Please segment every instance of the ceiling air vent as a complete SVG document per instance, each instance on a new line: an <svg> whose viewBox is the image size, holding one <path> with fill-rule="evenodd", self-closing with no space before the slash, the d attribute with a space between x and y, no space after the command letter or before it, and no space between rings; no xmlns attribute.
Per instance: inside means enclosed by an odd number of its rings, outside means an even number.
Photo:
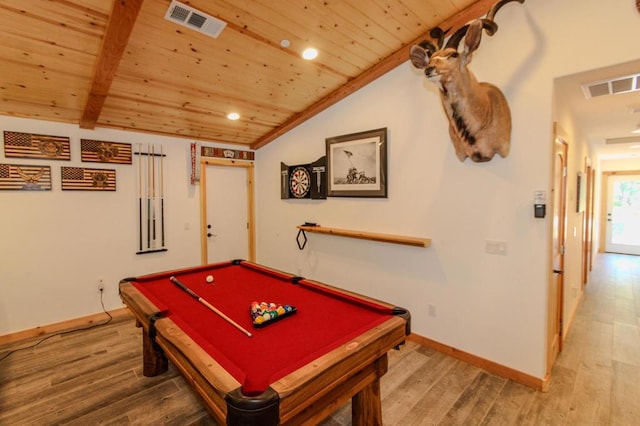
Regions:
<svg viewBox="0 0 640 426"><path fill-rule="evenodd" d="M214 38L217 38L225 27L227 23L184 4L174 0L171 3L165 15L165 19L179 24Z"/></svg>
<svg viewBox="0 0 640 426"><path fill-rule="evenodd" d="M605 139L605 144L610 145L620 144L631 143L640 143L640 136L631 136L633 137L629 137L609 138Z"/></svg>
<svg viewBox="0 0 640 426"><path fill-rule="evenodd" d="M587 99L600 96L611 95L622 93L626 93L640 90L640 74L638 74L625 76L612 78L612 79L593 82L581 85L584 93L584 94Z"/></svg>

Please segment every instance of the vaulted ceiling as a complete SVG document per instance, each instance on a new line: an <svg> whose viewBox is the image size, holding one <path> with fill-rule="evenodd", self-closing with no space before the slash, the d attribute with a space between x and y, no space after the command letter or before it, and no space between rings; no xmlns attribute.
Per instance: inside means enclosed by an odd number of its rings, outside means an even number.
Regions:
<svg viewBox="0 0 640 426"><path fill-rule="evenodd" d="M242 145L257 149L406 61L410 46L426 37L429 29L435 26L456 27L486 13L495 0L253 0L184 0L183 4L227 23L218 37L214 38L165 19L172 0L0 0L0 114L78 124L83 128L113 128ZM310 45L320 52L314 61L303 60L299 54ZM233 121L226 118L229 112L239 112L240 119Z"/></svg>

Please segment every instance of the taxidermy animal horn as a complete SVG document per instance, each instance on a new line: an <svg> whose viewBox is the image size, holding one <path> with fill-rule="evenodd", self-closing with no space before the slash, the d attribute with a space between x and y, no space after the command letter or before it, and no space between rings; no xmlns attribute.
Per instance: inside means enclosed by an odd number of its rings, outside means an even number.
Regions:
<svg viewBox="0 0 640 426"><path fill-rule="evenodd" d="M429 34L432 40L427 40L411 47L410 54L411 63L417 68L423 69L427 78L439 84L441 100L449 122L449 132L458 160L463 161L468 157L475 162L489 162L497 152L503 158L509 155L511 134L511 117L509 107L504 94L494 85L484 82L478 82L473 74L468 68L473 52L479 47L483 30L490 36L497 32L498 27L494 20L495 15L502 6L513 1L524 2L524 0L501 0L494 5L483 19L477 19L455 31L443 46L445 32L438 28L432 29ZM463 39L465 43L461 52L458 48Z"/></svg>

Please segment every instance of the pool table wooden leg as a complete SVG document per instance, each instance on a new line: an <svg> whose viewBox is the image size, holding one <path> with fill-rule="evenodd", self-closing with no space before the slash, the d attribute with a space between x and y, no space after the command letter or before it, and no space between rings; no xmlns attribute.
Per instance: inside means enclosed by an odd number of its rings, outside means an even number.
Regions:
<svg viewBox="0 0 640 426"><path fill-rule="evenodd" d="M380 378L388 371L388 359L386 354L376 361L377 374L377 378L352 397L352 425L357 426L382 426L382 413L380 387Z"/></svg>
<svg viewBox="0 0 640 426"><path fill-rule="evenodd" d="M376 380L353 397L352 402L353 405L352 410L352 424L355 426L382 426L382 415L380 395L380 385L379 380Z"/></svg>
<svg viewBox="0 0 640 426"><path fill-rule="evenodd" d="M143 330L142 335L143 345L143 375L147 377L152 377L163 373L168 370L168 361L162 349L152 341L147 332Z"/></svg>

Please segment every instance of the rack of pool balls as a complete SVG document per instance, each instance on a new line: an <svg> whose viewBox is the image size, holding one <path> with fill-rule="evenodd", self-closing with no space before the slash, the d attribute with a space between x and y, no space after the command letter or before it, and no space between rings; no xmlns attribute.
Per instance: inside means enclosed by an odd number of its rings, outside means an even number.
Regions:
<svg viewBox="0 0 640 426"><path fill-rule="evenodd" d="M250 309L253 323L254 326L258 328L269 324L295 313L297 308L289 305L278 305L274 303L259 302L255 301L250 304L252 305Z"/></svg>

